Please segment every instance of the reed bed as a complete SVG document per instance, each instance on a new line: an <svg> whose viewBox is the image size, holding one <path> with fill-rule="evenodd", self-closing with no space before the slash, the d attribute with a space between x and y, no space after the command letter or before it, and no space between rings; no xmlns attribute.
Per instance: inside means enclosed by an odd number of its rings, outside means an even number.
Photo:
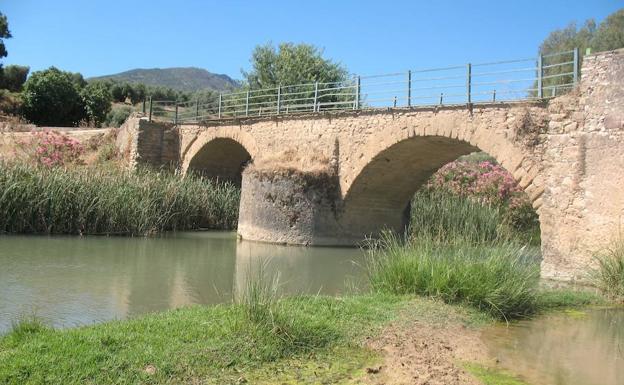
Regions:
<svg viewBox="0 0 624 385"><path fill-rule="evenodd" d="M142 170L133 172L115 167L105 168L81 167L69 168L36 166L24 163L0 164L0 232L9 233L76 234L114 234L145 235L161 231L205 228L218 229L231 229L236 226L240 193L236 187L227 183L217 183L191 175L183 177L167 171Z"/></svg>

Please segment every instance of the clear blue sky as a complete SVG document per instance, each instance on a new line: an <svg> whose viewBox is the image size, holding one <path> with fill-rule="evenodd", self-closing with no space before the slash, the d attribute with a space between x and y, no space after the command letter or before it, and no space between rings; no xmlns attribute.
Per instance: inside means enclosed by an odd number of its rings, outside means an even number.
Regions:
<svg viewBox="0 0 624 385"><path fill-rule="evenodd" d="M408 69L535 56L538 45L554 29L563 27L572 21L582 24L588 17L602 21L607 15L624 6L623 0L459 1L441 0L419 1L346 1L334 0L251 2L236 1L158 0L2 0L0 10L7 15L13 38L6 40L9 56L2 61L6 64L30 65L31 70L39 70L52 66L90 76L109 74L135 68L195 66L241 79L240 69L248 69L250 54L254 46L271 41L275 43L285 41L310 43L325 49L325 55L345 65L352 73L369 74L399 71Z"/></svg>

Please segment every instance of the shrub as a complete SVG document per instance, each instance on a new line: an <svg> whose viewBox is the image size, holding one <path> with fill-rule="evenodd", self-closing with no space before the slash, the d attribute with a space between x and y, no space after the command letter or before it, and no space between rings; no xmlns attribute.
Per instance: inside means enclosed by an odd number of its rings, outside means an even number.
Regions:
<svg viewBox="0 0 624 385"><path fill-rule="evenodd" d="M598 263L598 267L593 272L592 276L594 284L608 297L619 302L624 302L624 239L621 238L615 241L613 245L597 255L596 259Z"/></svg>
<svg viewBox="0 0 624 385"><path fill-rule="evenodd" d="M36 164L48 167L59 166L64 166L73 163L78 163L82 154L84 153L84 148L79 141L57 131L46 130L42 131L33 132L32 137L28 140L18 143L18 147L26 156L28 160Z"/></svg>
<svg viewBox="0 0 624 385"><path fill-rule="evenodd" d="M125 122L132 112L132 108L129 106L114 106L108 113L105 120L105 124L110 127L119 127Z"/></svg>
<svg viewBox="0 0 624 385"><path fill-rule="evenodd" d="M510 173L491 159L485 158L478 153L447 164L432 176L425 189L440 191L479 202L484 205L495 206L501 208L501 222L511 228L528 234L533 237L539 236L539 219L528 197L518 185Z"/></svg>
<svg viewBox="0 0 624 385"><path fill-rule="evenodd" d="M83 101L87 118L92 125L98 126L106 120L107 115L111 110L111 105L112 97L107 87L103 83L95 82L96 83L91 83L82 89L81 93L81 97Z"/></svg>
<svg viewBox="0 0 624 385"><path fill-rule="evenodd" d="M23 104L22 109L24 117L34 124L48 126L75 126L86 117L86 114L83 101L80 95L80 82L77 75L51 67L47 70L34 72L26 82L22 91Z"/></svg>
<svg viewBox="0 0 624 385"><path fill-rule="evenodd" d="M539 277L539 264L536 256L528 252L527 248L513 242L505 241L494 242L489 245L477 245L460 240L441 242L425 237L411 238L404 244L394 235L387 233L379 240L372 243L367 264L370 283L375 291L396 294L416 294L440 299L448 303L466 303L497 318L504 319L518 318L529 315L538 310L537 292Z"/></svg>

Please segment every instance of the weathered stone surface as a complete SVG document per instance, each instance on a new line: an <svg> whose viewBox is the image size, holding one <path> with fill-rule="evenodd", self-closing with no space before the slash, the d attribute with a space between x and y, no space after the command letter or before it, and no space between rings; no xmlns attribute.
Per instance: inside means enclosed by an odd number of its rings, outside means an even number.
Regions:
<svg viewBox="0 0 624 385"><path fill-rule="evenodd" d="M337 244L378 233L385 226L399 231L405 223L404 210L411 196L429 176L445 163L459 156L480 149L495 157L516 179L529 195L540 217L543 255L542 274L547 277L567 279L583 278L592 262L592 253L610 242L624 223L624 64L624 49L585 57L580 86L570 93L547 102L425 108L411 108L285 116L212 122L204 126L183 125L178 127L162 126L144 121L125 123L133 134L130 158L152 164L177 163L182 172L211 169L214 174L231 174L240 169L241 155L246 152L253 163L261 163L274 154L284 152L296 153L302 168L313 169L320 159L329 159L335 179L336 200L327 212L327 200L316 208L301 179L284 176L273 180L276 186L243 173L243 183L240 232L244 237L270 241L309 244L326 244L333 238ZM273 190L285 199L290 193L295 199L294 207L299 207L301 223L291 227L263 197ZM324 232L319 223L331 230L334 235Z"/></svg>

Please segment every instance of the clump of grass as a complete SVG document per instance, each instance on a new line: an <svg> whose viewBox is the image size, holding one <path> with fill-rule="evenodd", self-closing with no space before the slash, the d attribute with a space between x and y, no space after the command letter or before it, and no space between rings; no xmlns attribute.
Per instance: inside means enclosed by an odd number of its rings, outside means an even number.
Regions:
<svg viewBox="0 0 624 385"><path fill-rule="evenodd" d="M443 242L425 237L417 237L402 241L396 236L386 232L378 241L374 241L369 251L368 266L369 278L372 288L377 291L398 294L416 294L440 299L448 303L466 303L496 318L503 319L510 319L528 316L538 310L537 292L539 277L539 264L537 258L524 247L515 242L499 240L486 245L474 244L463 239L447 240Z"/></svg>
<svg viewBox="0 0 624 385"><path fill-rule="evenodd" d="M34 315L30 315L28 316L24 316L12 322L11 328L9 332L5 337L6 339L11 341L14 343L18 343L29 337L41 332L49 329L43 321L42 319Z"/></svg>
<svg viewBox="0 0 624 385"><path fill-rule="evenodd" d="M442 190L434 190L424 189L417 192L411 202L411 211L410 230L413 235L422 238L426 238L442 242L459 239L471 243L486 243L501 239L509 239L514 235L503 225L504 221L502 209L498 206L487 204L461 196L451 194Z"/></svg>
<svg viewBox="0 0 624 385"><path fill-rule="evenodd" d="M318 304L312 297L303 297L287 299L281 298L279 291L279 274L268 274L268 261L263 261L257 266L250 266L248 276L241 291L236 298L239 310L244 314L237 325L236 329L240 334L252 339L254 345L262 350L255 353L264 356L268 359L277 359L290 355L324 347L340 338L339 330L329 323L310 316L310 311Z"/></svg>
<svg viewBox="0 0 624 385"><path fill-rule="evenodd" d="M91 234L125 234L142 235L162 231L204 228L229 229L236 227L240 191L229 183L217 183L192 175L184 177L167 171L142 170L135 172L113 167L103 168L77 167L73 168L51 167L39 167L22 163L0 164L0 233Z"/></svg>
<svg viewBox="0 0 624 385"><path fill-rule="evenodd" d="M592 275L594 284L601 290L604 295L613 300L620 302L624 302L624 238L619 238L608 248L596 256L598 265Z"/></svg>

